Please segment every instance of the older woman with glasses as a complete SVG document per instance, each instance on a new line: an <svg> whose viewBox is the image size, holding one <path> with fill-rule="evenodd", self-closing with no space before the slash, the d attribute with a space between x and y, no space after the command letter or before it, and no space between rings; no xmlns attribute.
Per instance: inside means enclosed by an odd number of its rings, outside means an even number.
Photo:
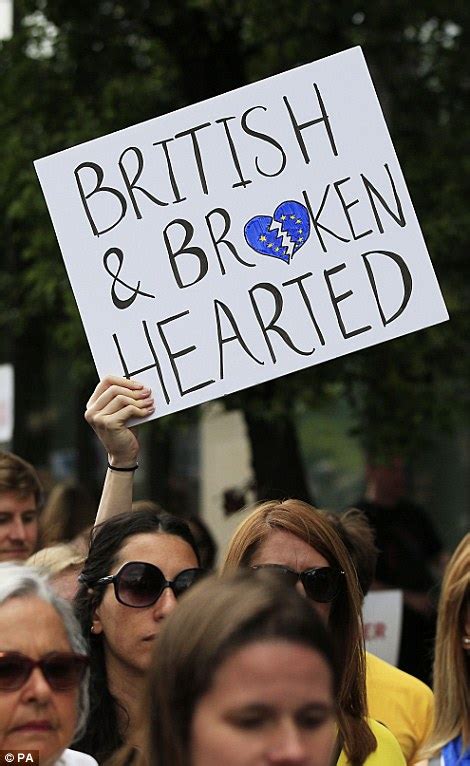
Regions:
<svg viewBox="0 0 470 766"><path fill-rule="evenodd" d="M0 750L38 751L40 766L52 766L57 763L67 766L88 766L97 763L87 755L67 749L71 742L82 732L86 722L88 709L88 660L85 642L70 606L54 594L43 577L35 570L22 565L0 563Z"/></svg>

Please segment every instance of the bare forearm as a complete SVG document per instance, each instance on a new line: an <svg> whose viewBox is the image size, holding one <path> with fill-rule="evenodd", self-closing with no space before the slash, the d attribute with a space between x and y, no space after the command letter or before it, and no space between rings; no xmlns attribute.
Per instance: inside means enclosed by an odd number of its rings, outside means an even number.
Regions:
<svg viewBox="0 0 470 766"><path fill-rule="evenodd" d="M133 484L134 472L120 472L114 471L108 468L106 475L96 518L95 525L99 524L121 513L132 510L133 488Z"/></svg>
<svg viewBox="0 0 470 766"><path fill-rule="evenodd" d="M85 418L100 440L108 455L108 468L98 509L95 525L103 522L121 513L132 510L133 480L139 453L139 443L134 430L126 425L131 418L144 418L154 413L154 404L151 391L135 381L109 376L100 381L87 404Z"/></svg>

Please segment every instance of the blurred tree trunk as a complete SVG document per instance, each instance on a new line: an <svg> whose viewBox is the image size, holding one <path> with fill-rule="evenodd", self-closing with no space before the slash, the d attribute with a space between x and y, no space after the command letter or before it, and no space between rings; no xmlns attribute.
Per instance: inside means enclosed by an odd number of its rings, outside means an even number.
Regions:
<svg viewBox="0 0 470 766"><path fill-rule="evenodd" d="M172 506L172 499L169 481L171 468L171 430L166 427L162 427L160 421L158 420L148 426L149 430L146 442L147 468L147 497L152 500L160 504L165 510L169 510Z"/></svg>
<svg viewBox="0 0 470 766"><path fill-rule="evenodd" d="M313 501L307 480L302 458L294 414L295 408L295 397L289 395L287 387L280 388L279 383L285 382L284 378L279 381L269 381L245 392L243 398L236 394L231 400L234 405L243 411L247 427L251 447L253 471L255 475L256 495L259 500L293 497L309 502Z"/></svg>
<svg viewBox="0 0 470 766"><path fill-rule="evenodd" d="M245 417L252 451L252 462L256 483L256 493L258 500L281 499L292 497L309 502L313 502L306 478L295 424L291 413L282 414L271 420L264 419L254 413L245 413Z"/></svg>

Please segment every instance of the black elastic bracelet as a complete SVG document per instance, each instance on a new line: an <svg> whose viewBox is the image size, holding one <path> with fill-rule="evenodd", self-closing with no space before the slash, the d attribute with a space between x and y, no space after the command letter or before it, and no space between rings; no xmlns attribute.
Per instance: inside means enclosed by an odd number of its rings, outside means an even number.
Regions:
<svg viewBox="0 0 470 766"><path fill-rule="evenodd" d="M140 466L137 462L134 466L126 467L119 467L111 465L108 460L108 468L113 471L122 472L134 472Z"/></svg>

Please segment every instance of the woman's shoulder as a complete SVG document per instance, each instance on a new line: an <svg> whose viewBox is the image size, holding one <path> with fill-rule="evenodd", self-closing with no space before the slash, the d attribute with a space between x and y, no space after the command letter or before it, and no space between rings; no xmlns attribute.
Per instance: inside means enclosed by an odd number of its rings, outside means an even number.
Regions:
<svg viewBox="0 0 470 766"><path fill-rule="evenodd" d="M397 739L394 735L387 727L375 720L368 718L368 723L377 740L377 748L375 752L371 754L365 763L368 766L389 766L406 766L406 761Z"/></svg>
<svg viewBox="0 0 470 766"><path fill-rule="evenodd" d="M81 752L69 749L66 749L56 763L56 766L98 766L97 761L91 756Z"/></svg>
<svg viewBox="0 0 470 766"><path fill-rule="evenodd" d="M406 766L406 761L396 738L385 726L373 719L368 718L367 721L377 741L377 749L364 761L364 766ZM336 766L349 766L349 762L346 758L344 752L342 752Z"/></svg>

